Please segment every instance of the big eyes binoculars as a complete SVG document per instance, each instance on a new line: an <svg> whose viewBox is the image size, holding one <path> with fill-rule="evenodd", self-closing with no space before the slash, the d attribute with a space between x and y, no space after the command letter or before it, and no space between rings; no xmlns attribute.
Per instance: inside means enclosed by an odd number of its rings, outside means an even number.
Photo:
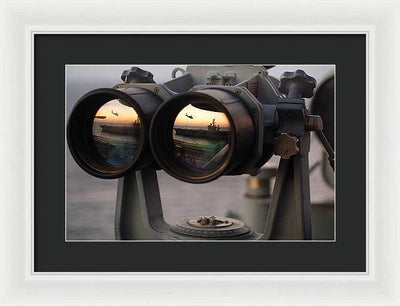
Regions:
<svg viewBox="0 0 400 306"><path fill-rule="evenodd" d="M123 83L111 88L96 89L84 95L76 104L69 117L67 129L67 140L72 155L79 166L93 176L106 179L126 177L136 172L144 174L149 169L162 169L177 179L192 183L204 183L214 180L223 175L257 174L261 167L275 154L282 157L274 190L276 201L271 206L265 233L255 233L234 219L201 217L183 221L172 228L164 225L159 226L158 232L167 233L179 239L199 228L214 234L202 234L206 238L221 238L219 232L235 232L235 239L277 239L281 238L310 239L308 168L309 132L316 131L329 154L332 167L334 162L333 150L322 132L323 126L321 117L309 115L303 98L312 98L317 81L300 70L283 73L279 81L268 75L268 66L188 66L186 70L178 68L173 71L171 80L162 84L156 84L151 73L134 66L122 73ZM288 225L277 221L282 215L282 209L290 220L298 218L297 227L288 230ZM291 206L277 205L283 201L288 203L297 202ZM292 199L282 197L282 193L292 193Z"/></svg>

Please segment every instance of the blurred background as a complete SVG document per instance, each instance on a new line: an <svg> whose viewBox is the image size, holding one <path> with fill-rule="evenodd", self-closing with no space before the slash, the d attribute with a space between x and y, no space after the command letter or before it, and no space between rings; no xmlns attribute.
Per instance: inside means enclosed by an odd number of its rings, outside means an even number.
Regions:
<svg viewBox="0 0 400 306"><path fill-rule="evenodd" d="M66 240L114 240L114 219L117 184L117 179L111 180L98 179L86 173L75 163L66 144L66 172L67 177L66 196ZM236 211L245 202L246 180L249 175L233 176L223 176L212 182L203 184L189 184L175 179L162 171L157 171L165 221L173 224L177 221L186 217L205 215L225 216L228 211ZM131 69L132 65L105 65L95 66L70 65L66 66L66 121L74 105L83 94L96 88L111 87L122 82L120 77L123 71ZM317 165L310 175L311 202L321 204L334 202L334 189L327 185L322 177L320 169ZM334 66L328 65L319 66L291 65L277 65L269 70L269 74L278 79L283 72L301 69L316 79L318 84L334 74ZM174 68L179 67L185 69L187 65L139 65L140 68L152 72L155 80L158 84L171 80L171 73ZM310 157L310 168L320 161L323 150L316 136L312 134ZM280 159L274 156L264 167L277 168ZM309 98L305 102L309 104Z"/></svg>

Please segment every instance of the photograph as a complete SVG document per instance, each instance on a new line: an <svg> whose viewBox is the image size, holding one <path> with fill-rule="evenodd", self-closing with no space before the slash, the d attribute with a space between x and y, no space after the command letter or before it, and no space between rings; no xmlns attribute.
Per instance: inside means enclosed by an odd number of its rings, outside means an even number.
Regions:
<svg viewBox="0 0 400 306"><path fill-rule="evenodd" d="M178 64L174 65L65 65L65 162L65 241L192 241L260 241L336 241L335 165L335 65L276 65L272 64L206 65Z"/></svg>

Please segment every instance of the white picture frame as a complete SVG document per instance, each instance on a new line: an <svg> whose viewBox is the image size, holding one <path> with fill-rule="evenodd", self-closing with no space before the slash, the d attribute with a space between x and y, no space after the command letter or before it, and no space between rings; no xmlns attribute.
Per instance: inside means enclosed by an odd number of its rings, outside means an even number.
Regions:
<svg viewBox="0 0 400 306"><path fill-rule="evenodd" d="M400 305L400 233L398 223L400 219L399 198L400 164L397 158L400 154L399 134L400 130L400 85L400 2L383 0L338 2L333 0L321 1L201 1L56 1L1 1L0 34L1 79L0 84L1 118L0 173L1 221L0 302L5 305L83 304L186 305L196 304L241 305L319 305L323 304L338 305ZM33 266L33 169L33 112L33 37L35 33L278 33L320 34L366 33L367 43L367 247L368 269L366 273L107 273L33 273Z"/></svg>

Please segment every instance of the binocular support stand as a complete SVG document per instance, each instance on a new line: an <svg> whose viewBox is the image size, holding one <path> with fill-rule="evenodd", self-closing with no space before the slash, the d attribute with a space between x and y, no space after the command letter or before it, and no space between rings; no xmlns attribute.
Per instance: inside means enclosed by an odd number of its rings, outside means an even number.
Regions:
<svg viewBox="0 0 400 306"><path fill-rule="evenodd" d="M274 187L269 212L267 216L265 232L256 234L253 238L261 240L304 240L311 239L311 219L308 154L310 147L310 132L299 138L299 153L287 159L281 158ZM156 170L152 169L134 171L119 179L118 186L115 219L115 235L117 240L152 240L185 239L185 237L170 230L170 225L164 221Z"/></svg>
<svg viewBox="0 0 400 306"><path fill-rule="evenodd" d="M225 237L233 239L251 239L256 238L255 233L242 222L237 220L221 217L205 217L183 220L172 226L165 222L163 216L159 190L156 171L153 169L147 169L129 173L118 181L116 210L115 215L115 236L117 240L169 240L218 239L222 239ZM189 222L189 228L186 227Z"/></svg>
<svg viewBox="0 0 400 306"><path fill-rule="evenodd" d="M265 230L261 239L272 240L280 239L281 240L307 240L311 239L311 217L310 194L308 153L310 148L310 134L309 132L299 139L299 145L300 149L299 153L287 159L281 158L276 178L269 210L267 217Z"/></svg>
<svg viewBox="0 0 400 306"><path fill-rule="evenodd" d="M117 196L115 218L115 235L117 240L152 240L167 239L171 236L168 230L168 226L163 217L160 195L156 171L153 169L144 169L146 170L133 171L118 180Z"/></svg>

